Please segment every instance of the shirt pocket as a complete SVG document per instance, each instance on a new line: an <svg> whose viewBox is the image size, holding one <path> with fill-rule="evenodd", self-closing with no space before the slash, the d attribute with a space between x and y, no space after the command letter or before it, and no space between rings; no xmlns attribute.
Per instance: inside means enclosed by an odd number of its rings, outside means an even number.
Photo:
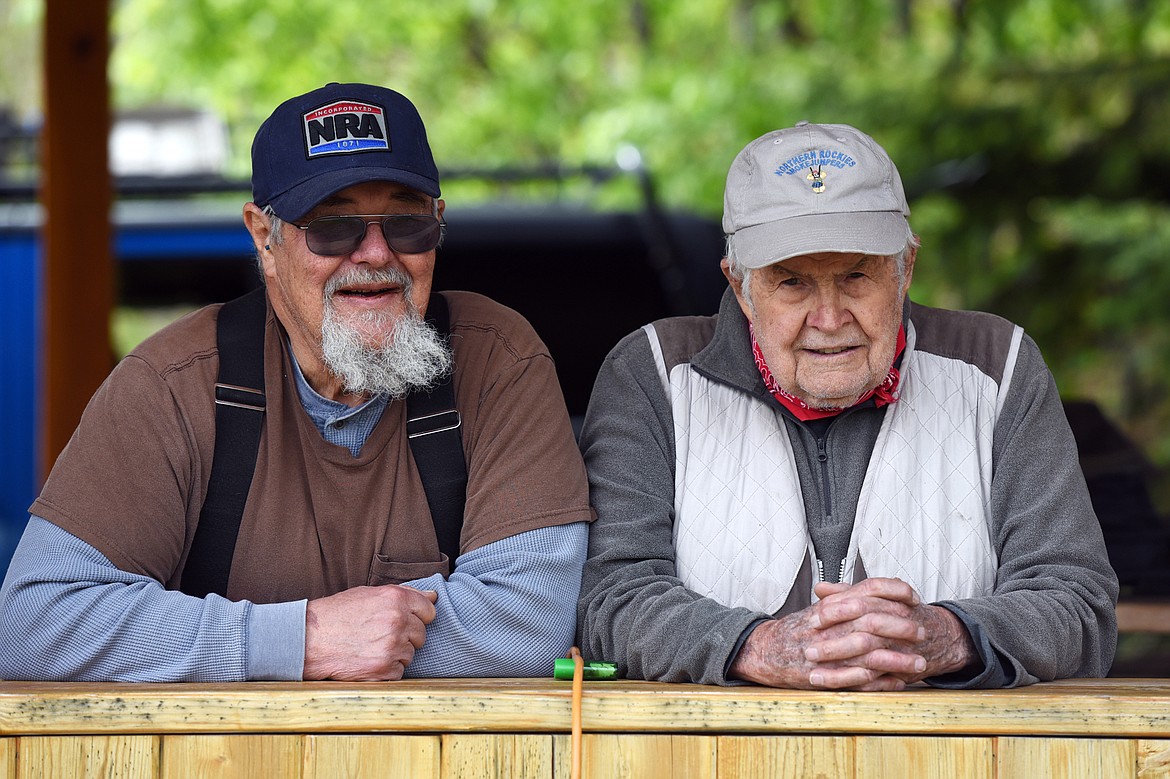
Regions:
<svg viewBox="0 0 1170 779"><path fill-rule="evenodd" d="M450 574L450 563L447 555L442 554L439 561L408 562L396 561L382 554L375 554L371 566L368 581L369 586L376 586L390 584L401 584L408 581L423 579L438 573L445 578Z"/></svg>

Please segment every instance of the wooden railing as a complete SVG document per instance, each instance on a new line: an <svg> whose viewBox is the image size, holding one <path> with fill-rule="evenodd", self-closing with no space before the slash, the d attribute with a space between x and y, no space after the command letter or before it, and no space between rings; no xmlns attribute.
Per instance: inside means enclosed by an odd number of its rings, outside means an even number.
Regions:
<svg viewBox="0 0 1170 779"><path fill-rule="evenodd" d="M1131 633L1136 632L1170 634L1170 599L1129 599L1120 601L1117 606L1118 633Z"/></svg>
<svg viewBox="0 0 1170 779"><path fill-rule="evenodd" d="M569 777L570 683L543 679L411 681L379 684L279 683L147 685L0 683L0 779L103 777L189 778L194 777L298 778L343 777ZM1015 690L952 691L918 688L899 693L825 693L629 682L586 682L583 706L583 777L591 777L895 777L1170 777L1170 680L1101 679L1054 682Z"/></svg>

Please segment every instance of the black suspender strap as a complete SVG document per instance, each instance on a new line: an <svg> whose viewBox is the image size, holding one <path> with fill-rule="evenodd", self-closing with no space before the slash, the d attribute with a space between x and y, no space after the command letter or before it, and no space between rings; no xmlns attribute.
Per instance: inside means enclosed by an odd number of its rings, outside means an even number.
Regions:
<svg viewBox="0 0 1170 779"><path fill-rule="evenodd" d="M225 596L241 520L254 472L265 415L264 372L264 348L266 301L264 289L260 288L222 306L218 315L217 332L219 371L215 387L216 429L213 464L207 493L180 585L182 592L201 597L213 592Z"/></svg>
<svg viewBox="0 0 1170 779"><path fill-rule="evenodd" d="M212 469L208 489L180 586L182 592L201 597L213 592L225 596L238 533L255 468L265 413L264 374L265 296L263 287L222 306L218 316L217 338L220 366L215 390L216 436ZM467 473L461 435L461 417L456 407L452 373L428 392L416 391L406 398L407 436L423 484L441 552L449 558L451 569L458 555L466 493ZM449 315L445 299L439 294L431 294L427 317L444 339L449 338Z"/></svg>
<svg viewBox="0 0 1170 779"><path fill-rule="evenodd" d="M428 392L417 391L407 396L407 435L428 501L440 551L448 557L451 570L459 553L460 539L466 496L467 472L461 437L461 418L456 406L452 371ZM444 338L449 338L450 325L446 301L440 294L432 294L428 303L427 318Z"/></svg>

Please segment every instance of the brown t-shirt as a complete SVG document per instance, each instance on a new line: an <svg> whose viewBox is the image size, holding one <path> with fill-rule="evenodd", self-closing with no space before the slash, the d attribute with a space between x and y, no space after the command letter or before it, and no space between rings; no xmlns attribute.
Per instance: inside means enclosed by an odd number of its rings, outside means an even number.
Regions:
<svg viewBox="0 0 1170 779"><path fill-rule="evenodd" d="M346 448L326 442L300 404L281 328L269 307L265 340L266 418L253 479L239 533L227 596L262 603L321 597L358 585L395 583L447 572L449 563L439 551L427 502L405 433L405 402L391 401L357 457ZM216 324L218 305L188 315L144 342L117 366L91 400L78 427L30 511L88 542L124 571L147 575L177 589L198 521L211 469L215 432L214 387L217 373ZM444 292L450 311L456 397L468 470L467 498L460 547L466 552L520 532L592 519L585 470L576 446L551 357L529 324L517 313L473 292Z"/></svg>

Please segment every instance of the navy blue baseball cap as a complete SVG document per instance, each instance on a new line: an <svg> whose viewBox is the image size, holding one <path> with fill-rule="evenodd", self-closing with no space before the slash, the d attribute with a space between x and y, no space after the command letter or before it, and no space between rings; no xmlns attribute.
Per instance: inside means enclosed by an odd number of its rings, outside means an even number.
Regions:
<svg viewBox="0 0 1170 779"><path fill-rule="evenodd" d="M439 178L422 121L414 105L401 93L375 85L333 83L281 103L259 128L252 144L252 177L253 201L260 207L269 206L284 221L297 221L324 199L354 184L371 181L398 182L436 198L440 196Z"/></svg>

